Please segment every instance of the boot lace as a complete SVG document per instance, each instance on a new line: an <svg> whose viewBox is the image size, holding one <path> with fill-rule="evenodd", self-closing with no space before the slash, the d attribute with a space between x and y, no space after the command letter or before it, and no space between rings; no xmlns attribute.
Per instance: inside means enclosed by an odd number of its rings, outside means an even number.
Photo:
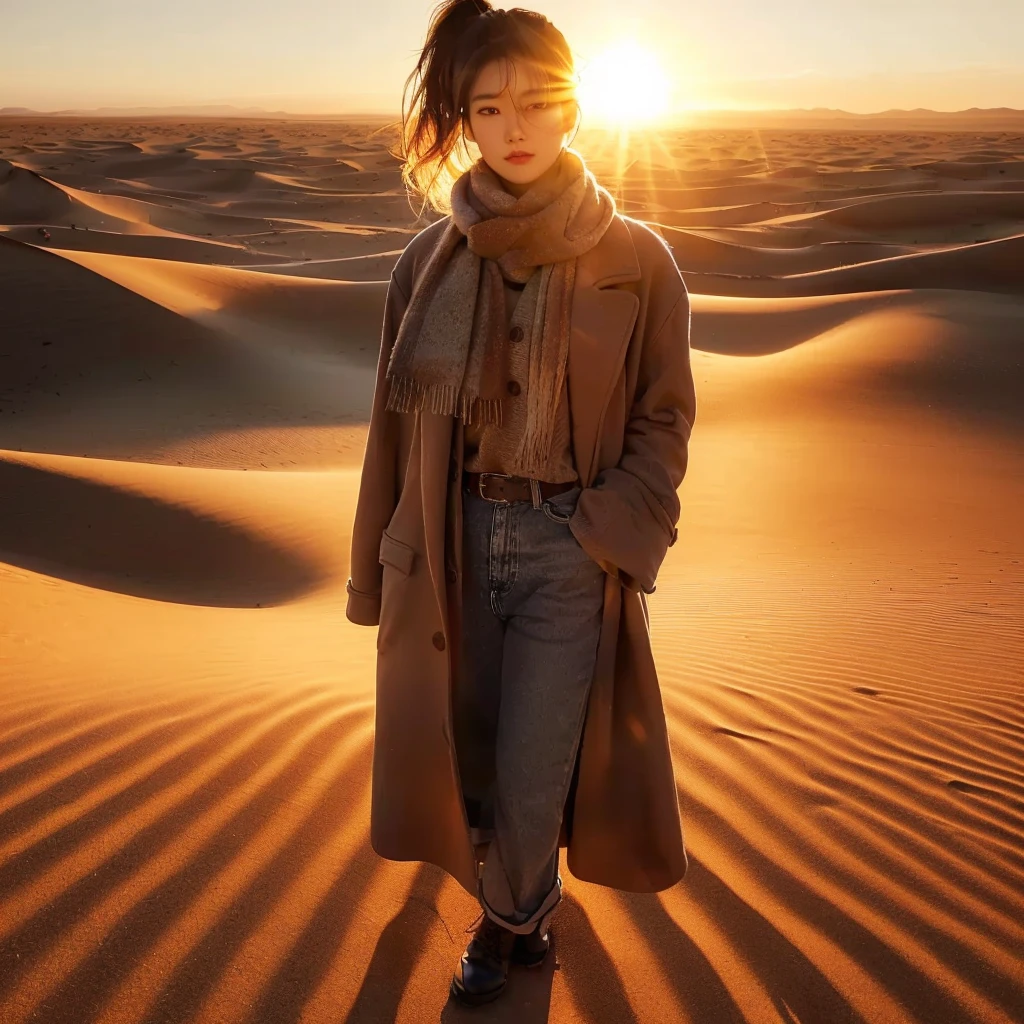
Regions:
<svg viewBox="0 0 1024 1024"><path fill-rule="evenodd" d="M474 941L482 952L496 959L501 959L503 954L502 946L506 930L487 916L482 910L479 915L465 931L474 933Z"/></svg>

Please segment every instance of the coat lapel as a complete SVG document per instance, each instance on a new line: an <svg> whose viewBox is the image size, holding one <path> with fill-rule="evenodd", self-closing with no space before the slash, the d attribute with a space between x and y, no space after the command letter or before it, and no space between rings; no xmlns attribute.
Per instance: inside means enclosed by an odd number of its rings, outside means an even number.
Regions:
<svg viewBox="0 0 1024 1024"><path fill-rule="evenodd" d="M605 409L624 359L639 309L639 300L632 291L609 286L641 279L640 269L629 229L617 215L598 244L578 258L572 302L572 324L569 344L568 377L569 402L572 416L573 453L581 480L586 487L592 484L596 451Z"/></svg>

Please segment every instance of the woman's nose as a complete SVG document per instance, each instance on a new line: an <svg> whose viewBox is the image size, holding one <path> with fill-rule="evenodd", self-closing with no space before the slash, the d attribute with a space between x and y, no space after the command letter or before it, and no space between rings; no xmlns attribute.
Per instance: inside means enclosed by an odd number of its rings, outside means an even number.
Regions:
<svg viewBox="0 0 1024 1024"><path fill-rule="evenodd" d="M521 116L517 111L513 110L511 114L506 117L506 136L510 138L515 137L521 137L522 133Z"/></svg>

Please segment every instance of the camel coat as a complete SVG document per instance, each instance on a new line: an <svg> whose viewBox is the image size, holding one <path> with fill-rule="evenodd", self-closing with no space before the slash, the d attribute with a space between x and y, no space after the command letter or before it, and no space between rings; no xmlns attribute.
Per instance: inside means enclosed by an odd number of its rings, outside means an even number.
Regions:
<svg viewBox="0 0 1024 1024"><path fill-rule="evenodd" d="M567 378L575 464L584 488L569 527L583 548L606 571L603 621L598 656L572 788L565 808L561 840L573 876L636 893L663 890L683 878L687 865L663 707L650 641L646 600L668 548L675 540L680 508L677 490L684 477L696 405L689 350L689 297L668 245L644 223L617 213L601 241L577 260ZM448 218L443 218L417 233L398 260L388 286L378 373L353 529L347 616L353 623L378 627L376 722L372 773L371 844L386 859L428 861L445 869L473 895L477 892L477 862L464 807L453 735L452 694L460 676L462 422L433 413L401 414L386 411L386 369L394 338L426 255Z"/></svg>

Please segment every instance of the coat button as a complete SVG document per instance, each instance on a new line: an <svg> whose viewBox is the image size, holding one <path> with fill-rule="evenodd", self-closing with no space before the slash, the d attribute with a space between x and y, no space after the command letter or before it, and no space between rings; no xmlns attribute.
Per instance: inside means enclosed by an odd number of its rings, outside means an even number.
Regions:
<svg viewBox="0 0 1024 1024"><path fill-rule="evenodd" d="M522 340L524 336L523 328L519 324L512 326L509 332L509 340L513 342L518 342Z"/></svg>
<svg viewBox="0 0 1024 1024"><path fill-rule="evenodd" d="M437 632L433 635L432 640L433 646L439 651L443 651L446 646L445 635L441 632Z"/></svg>
<svg viewBox="0 0 1024 1024"><path fill-rule="evenodd" d="M458 574L456 568L452 566L449 566L446 571L446 575L449 582L457 582L458 578Z"/></svg>
<svg viewBox="0 0 1024 1024"><path fill-rule="evenodd" d="M510 395L517 396L521 393L521 385L515 380L507 382L507 390Z"/></svg>

